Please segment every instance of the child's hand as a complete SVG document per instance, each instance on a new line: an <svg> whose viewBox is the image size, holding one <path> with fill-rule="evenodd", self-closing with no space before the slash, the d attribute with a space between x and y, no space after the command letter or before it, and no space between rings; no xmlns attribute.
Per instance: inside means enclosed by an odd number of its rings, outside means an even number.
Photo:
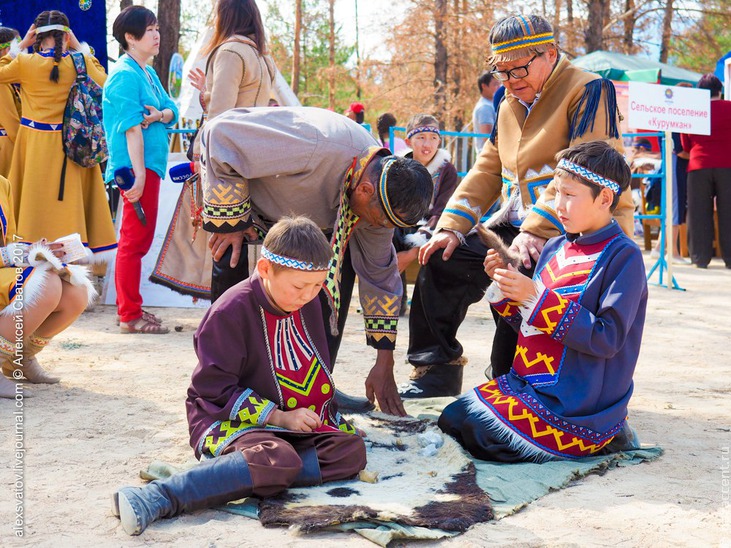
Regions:
<svg viewBox="0 0 731 548"><path fill-rule="evenodd" d="M514 301L521 303L532 298L536 297L537 292L535 284L532 279L519 272L512 265L508 265L507 269L498 268L494 270L492 277L505 297Z"/></svg>
<svg viewBox="0 0 731 548"><path fill-rule="evenodd" d="M484 263L484 267L485 271L489 277L493 279L495 278L494 274L496 269L505 269L505 264L502 258L498 252L493 249L489 249L486 256Z"/></svg>
<svg viewBox="0 0 731 548"><path fill-rule="evenodd" d="M291 431L304 432L311 432L323 425L319 416L309 409L303 408L298 408L290 411L282 411L277 409L272 412L267 422L272 425L281 427Z"/></svg>

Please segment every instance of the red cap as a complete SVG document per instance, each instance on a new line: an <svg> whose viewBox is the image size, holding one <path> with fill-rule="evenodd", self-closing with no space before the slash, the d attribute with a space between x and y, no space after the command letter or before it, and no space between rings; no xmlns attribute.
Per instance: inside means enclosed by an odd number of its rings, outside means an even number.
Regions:
<svg viewBox="0 0 731 548"><path fill-rule="evenodd" d="M360 113L364 112L364 106L362 103L358 102L354 102L350 104L349 110L354 113Z"/></svg>

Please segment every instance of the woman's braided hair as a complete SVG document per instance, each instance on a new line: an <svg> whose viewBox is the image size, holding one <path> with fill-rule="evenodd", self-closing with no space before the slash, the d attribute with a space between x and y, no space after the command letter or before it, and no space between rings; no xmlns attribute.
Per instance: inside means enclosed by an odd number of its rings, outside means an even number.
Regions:
<svg viewBox="0 0 731 548"><path fill-rule="evenodd" d="M59 65L63 51L63 40L66 33L61 30L54 30L36 34L33 48L35 52L39 52L41 48L41 44L48 36L53 36L55 42L54 47L54 64L50 74L50 80L54 82L58 82L59 76ZM69 21L66 15L60 11L56 10L50 10L39 13L34 22L36 27L58 24L68 27Z"/></svg>

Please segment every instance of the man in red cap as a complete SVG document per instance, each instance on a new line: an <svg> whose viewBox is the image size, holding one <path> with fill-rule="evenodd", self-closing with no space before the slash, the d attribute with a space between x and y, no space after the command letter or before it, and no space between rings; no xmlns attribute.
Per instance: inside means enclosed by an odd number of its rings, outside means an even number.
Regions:
<svg viewBox="0 0 731 548"><path fill-rule="evenodd" d="M365 109L363 104L359 102L352 102L344 114L349 118L359 124L364 124L364 113Z"/></svg>

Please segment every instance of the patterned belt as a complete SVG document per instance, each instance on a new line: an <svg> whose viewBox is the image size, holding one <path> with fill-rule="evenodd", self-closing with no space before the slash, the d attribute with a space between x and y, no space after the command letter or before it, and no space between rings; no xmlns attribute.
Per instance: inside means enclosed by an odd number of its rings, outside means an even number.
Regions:
<svg viewBox="0 0 731 548"><path fill-rule="evenodd" d="M36 130L43 131L61 131L63 127L63 123L50 124L32 120L24 117L20 120L20 124Z"/></svg>

